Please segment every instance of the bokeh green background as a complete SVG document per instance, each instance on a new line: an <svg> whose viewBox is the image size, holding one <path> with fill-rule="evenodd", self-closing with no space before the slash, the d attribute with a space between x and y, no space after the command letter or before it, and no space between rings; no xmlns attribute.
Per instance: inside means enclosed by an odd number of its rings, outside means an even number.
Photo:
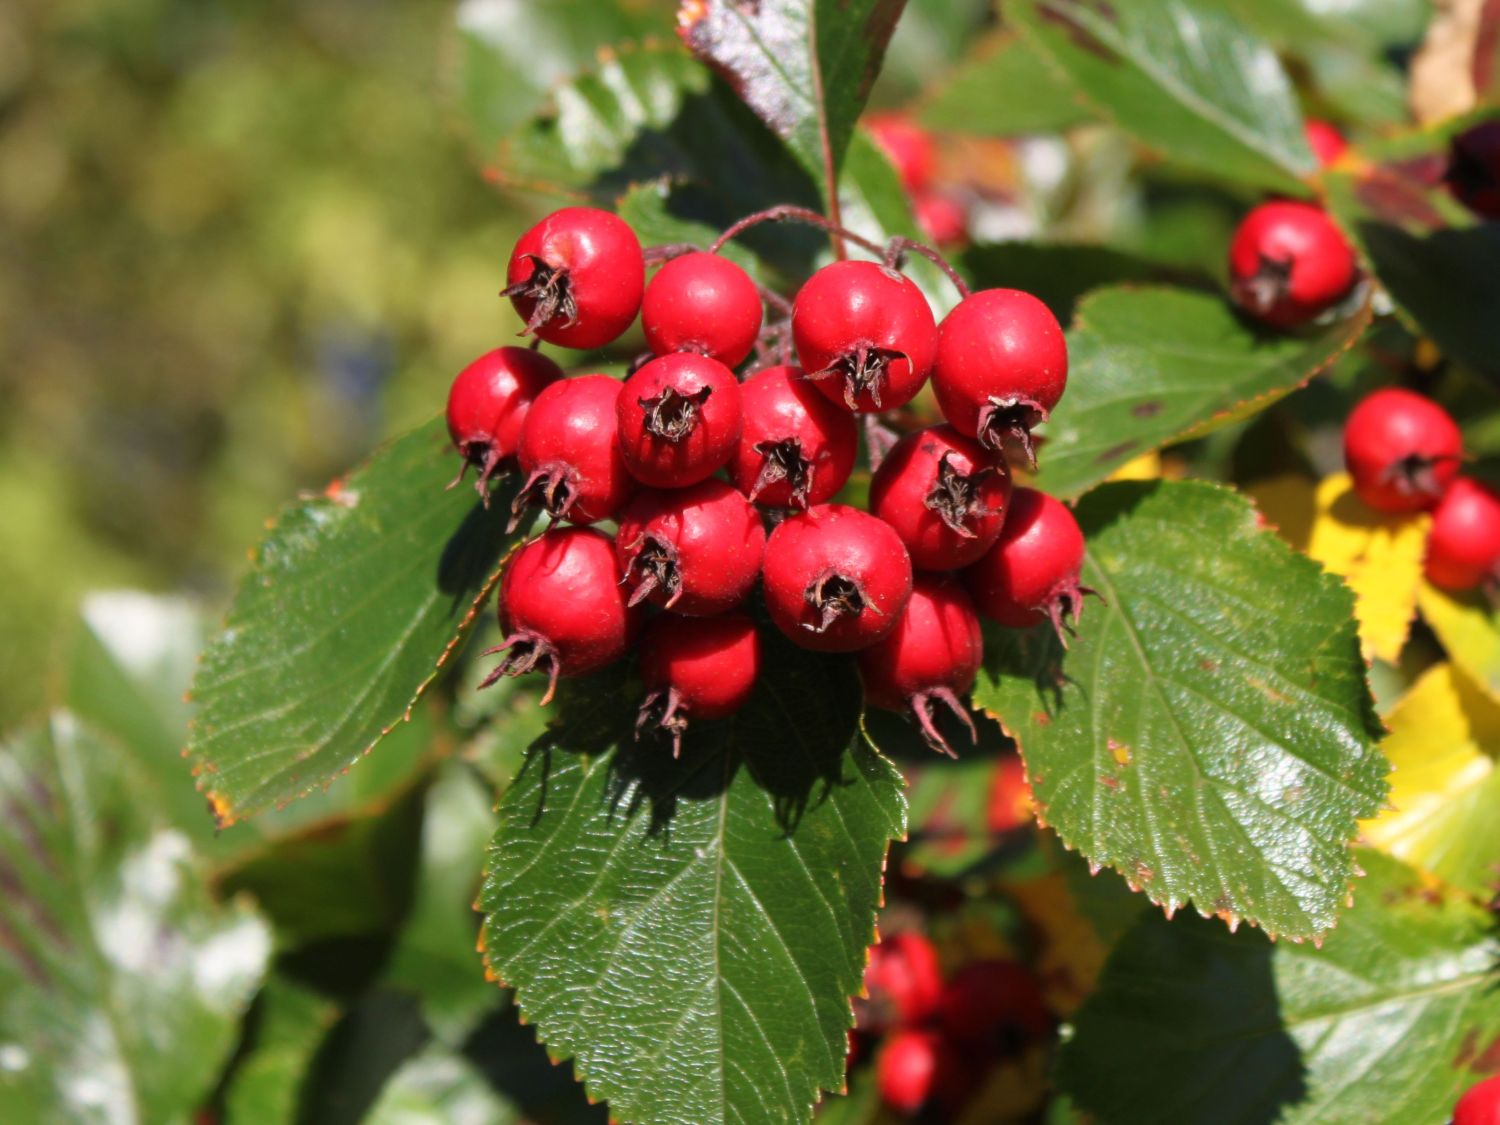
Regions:
<svg viewBox="0 0 1500 1125"><path fill-rule="evenodd" d="M0 6L0 638L0 728L44 705L52 656L65 641L81 591L117 585L196 592L221 605L265 520L299 489L318 488L379 440L435 413L455 368L518 327L499 292L502 260L530 208L489 188L476 173L440 95L452 5L444 0L10 0Z"/></svg>

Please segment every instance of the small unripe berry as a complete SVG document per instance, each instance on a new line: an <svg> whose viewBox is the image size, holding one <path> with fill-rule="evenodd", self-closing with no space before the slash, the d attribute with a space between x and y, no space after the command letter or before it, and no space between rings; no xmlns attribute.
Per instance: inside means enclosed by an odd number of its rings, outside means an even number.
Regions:
<svg viewBox="0 0 1500 1125"><path fill-rule="evenodd" d="M1475 1083L1463 1094L1456 1105L1452 1119L1452 1125L1500 1125L1500 1074Z"/></svg>
<svg viewBox="0 0 1500 1125"><path fill-rule="evenodd" d="M1237 227L1229 250L1230 293L1238 304L1259 321L1275 327L1294 327L1310 321L1338 303L1349 291L1357 277L1357 262L1354 251L1326 211L1312 204L1289 200L1273 200L1253 208Z"/></svg>
<svg viewBox="0 0 1500 1125"><path fill-rule="evenodd" d="M630 473L640 482L660 488L682 488L711 476L731 458L739 439L742 425L740 386L732 371L716 360L692 353L676 353L649 361L625 381L617 403L617 423L623 456Z"/></svg>
<svg viewBox="0 0 1500 1125"><path fill-rule="evenodd" d="M937 1012L943 993L943 976L936 949L924 935L911 932L898 932L883 938L869 950L864 982L867 998L855 1000L858 1027L863 1032L881 1034L893 1028L923 1023Z"/></svg>
<svg viewBox="0 0 1500 1125"><path fill-rule="evenodd" d="M1066 389L1068 370L1067 343L1057 320L1045 304L1027 292L1010 289L989 289L975 293L961 301L944 319L939 328L932 388L945 418L963 435L976 438L986 447L999 452L1007 439L1019 445L1034 466L1036 456L1030 430L1047 419Z"/></svg>
<svg viewBox="0 0 1500 1125"><path fill-rule="evenodd" d="M878 412L902 406L918 393L931 369L937 334L932 312L919 288L906 277L869 261L840 261L816 271L793 300L792 334L800 365L822 394L853 412Z"/></svg>
<svg viewBox="0 0 1500 1125"><path fill-rule="evenodd" d="M1434 512L1426 548L1425 573L1430 582L1445 589L1461 591L1500 581L1500 492L1477 480L1461 477L1454 480Z"/></svg>
<svg viewBox="0 0 1500 1125"><path fill-rule="evenodd" d="M1344 458L1356 492L1366 504L1379 511L1397 513L1434 508L1459 470L1462 453L1462 434L1453 419L1440 405L1426 397L1401 388L1385 388L1366 396L1350 413L1343 431Z"/></svg>
<svg viewBox="0 0 1500 1125"><path fill-rule="evenodd" d="M1076 623L1084 594L1094 593L1078 582L1086 544L1072 512L1055 498L1030 488L1017 488L1012 495L1010 509L999 539L991 550L962 575L980 613L1010 628L1027 628L1049 619L1066 646L1065 622L1070 615Z"/></svg>
<svg viewBox="0 0 1500 1125"><path fill-rule="evenodd" d="M520 237L507 266L508 287L504 292L527 324L526 331L552 344L581 349L600 347L613 341L629 327L640 308L644 283L644 260L640 243L627 223L607 211L584 207L569 207L554 211Z"/></svg>
<svg viewBox="0 0 1500 1125"><path fill-rule="evenodd" d="M552 517L583 525L615 517L637 489L621 455L616 419L616 404L622 385L608 376L597 374L573 377L551 384L535 398L522 429L517 458L526 480L513 501L513 527L526 507L540 507Z"/></svg>
<svg viewBox="0 0 1500 1125"><path fill-rule="evenodd" d="M941 1005L940 1020L943 1031L954 1042L991 1058L1017 1055L1024 1047L1050 1036L1054 1022L1035 976L1022 965L1009 961L991 960L973 963L960 970L947 984Z"/></svg>
<svg viewBox="0 0 1500 1125"><path fill-rule="evenodd" d="M844 486L852 470L858 445L858 428L854 417L819 393L796 366L774 366L754 374L741 387L743 428L728 471L736 487L756 503L775 508L805 508L828 501Z"/></svg>
<svg viewBox="0 0 1500 1125"><path fill-rule="evenodd" d="M684 351L706 355L732 368L745 360L754 345L762 322L762 302L754 283L741 267L720 255L696 252L668 260L647 285L642 305L642 326L649 345L658 357Z"/></svg>
<svg viewBox="0 0 1500 1125"><path fill-rule="evenodd" d="M763 588L768 611L777 627L799 646L817 651L850 652L870 646L894 629L913 587L909 556L892 528L869 514L844 505L825 504L787 518L770 534L763 571Z"/></svg>
<svg viewBox="0 0 1500 1125"><path fill-rule="evenodd" d="M550 679L543 703L550 702L558 677L577 676L604 667L623 656L640 623L640 613L627 607L611 538L591 528L556 528L525 544L508 562L501 582L497 609L505 641L481 655L503 652L507 654L479 686L489 687L503 675L517 675L543 669Z"/></svg>
<svg viewBox="0 0 1500 1125"><path fill-rule="evenodd" d="M937 148L931 135L903 112L872 113L865 121L865 125L874 141L895 168L903 186L908 193L916 194L927 189L933 180L937 165Z"/></svg>
<svg viewBox="0 0 1500 1125"><path fill-rule="evenodd" d="M947 574L918 573L914 579L913 590L893 631L859 654L859 665L869 705L887 710L909 712L916 718L928 745L937 752L957 756L936 727L932 711L940 702L964 723L972 740L978 736L961 696L971 690L983 657L983 641L979 619L971 599L957 581Z"/></svg>
<svg viewBox="0 0 1500 1125"><path fill-rule="evenodd" d="M1349 147L1348 141L1336 127L1328 122L1316 119L1308 119L1305 123L1305 134L1308 145L1320 166L1326 168L1335 162Z"/></svg>
<svg viewBox="0 0 1500 1125"><path fill-rule="evenodd" d="M622 513L616 546L632 605L646 599L687 617L719 614L745 600L759 575L767 537L759 514L740 493L722 481L711 478L681 490L642 492Z"/></svg>
<svg viewBox="0 0 1500 1125"><path fill-rule="evenodd" d="M952 425L941 425L907 434L885 455L871 482L869 510L890 525L903 540L916 570L949 570L962 568L978 560L999 537L1012 487L1010 473L1003 458L984 449L975 439L964 437Z"/></svg>
<svg viewBox="0 0 1500 1125"><path fill-rule="evenodd" d="M636 722L637 737L649 727L665 731L672 737L674 757L680 755L682 734L688 729L689 721L723 719L740 709L750 698L759 673L761 650L756 627L749 617L738 613L686 620L662 615L648 624L641 640L639 673L648 692Z"/></svg>
<svg viewBox="0 0 1500 1125"><path fill-rule="evenodd" d="M554 361L534 350L511 346L494 349L478 357L460 372L451 386L446 406L446 420L450 439L465 461L458 480L470 464L480 471L476 486L483 497L489 496L485 486L492 476L514 460L524 419L534 399L547 386L563 377L563 372Z"/></svg>

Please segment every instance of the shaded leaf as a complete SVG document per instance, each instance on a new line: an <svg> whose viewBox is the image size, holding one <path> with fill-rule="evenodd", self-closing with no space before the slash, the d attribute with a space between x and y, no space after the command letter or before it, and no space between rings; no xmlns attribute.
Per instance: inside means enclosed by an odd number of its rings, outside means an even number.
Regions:
<svg viewBox="0 0 1500 1125"><path fill-rule="evenodd" d="M917 114L922 124L935 130L1001 136L1060 132L1095 119L1095 113L1081 101L1072 84L1036 50L1011 32L992 33L946 72L924 98Z"/></svg>
<svg viewBox="0 0 1500 1125"><path fill-rule="evenodd" d="M1468 1069L1500 1037L1500 1006L1495 1001L1500 950L1490 918L1465 897L1427 888L1410 869L1376 853L1362 852L1359 861L1370 873L1355 890L1355 902L1322 947L1270 942L1255 932L1230 933L1214 921L1146 916L1111 956L1098 992L1075 1017L1076 1034L1063 1049L1059 1081L1080 1107L1110 1121L1221 1125L1230 1106L1235 1122L1316 1125L1444 1121L1459 1093L1478 1077Z"/></svg>
<svg viewBox="0 0 1500 1125"><path fill-rule="evenodd" d="M296 1122L298 1102L315 1052L338 1018L338 1006L321 995L283 978L273 978L258 996L252 1019L253 1039L233 1073L225 1093L224 1119L230 1125L261 1125L268 1122Z"/></svg>
<svg viewBox="0 0 1500 1125"><path fill-rule="evenodd" d="M440 1045L431 1045L407 1061L391 1076L364 1121L376 1125L517 1125L525 1120L518 1108L505 1100L485 1082L483 1075L469 1062L451 1049Z"/></svg>
<svg viewBox="0 0 1500 1125"><path fill-rule="evenodd" d="M1058 496L1075 496L1140 454L1255 413L1306 383L1354 344L1370 321L1367 309L1307 337L1262 336L1245 324L1221 297L1184 290L1146 286L1109 288L1092 293L1080 304L1069 336L1069 389L1043 430L1046 440L1039 455L1038 486Z"/></svg>
<svg viewBox="0 0 1500 1125"><path fill-rule="evenodd" d="M1418 603L1423 618L1438 637L1453 664L1496 699L1500 699L1500 608L1490 602L1481 590L1459 595L1424 583L1419 590Z"/></svg>
<svg viewBox="0 0 1500 1125"><path fill-rule="evenodd" d="M1293 89L1273 50L1221 7L1172 0L1140 0L1114 5L1079 0L1007 0L1006 14L1097 111L1172 161L1236 181L1276 191L1302 193L1299 179L1317 169L1306 143Z"/></svg>
<svg viewBox="0 0 1500 1125"><path fill-rule="evenodd" d="M272 942L264 922L243 904L219 906L212 901L186 835L166 824L157 810L156 792L115 745L90 732L66 712L23 731L0 748L0 1000L0 1118L6 1121L181 1122L206 1098L236 1038L238 1021L264 973Z"/></svg>
<svg viewBox="0 0 1500 1125"><path fill-rule="evenodd" d="M975 288L1002 287L1019 288L1043 301L1065 327L1073 319L1075 307L1091 290L1126 282L1171 282L1181 271L1144 255L1110 247L1077 243L1012 242L977 245L962 254L962 269Z"/></svg>
<svg viewBox="0 0 1500 1125"><path fill-rule="evenodd" d="M221 826L294 799L339 777L412 713L410 709L464 640L495 578L502 554L512 538L503 532L509 501L503 488L485 510L466 489L444 490L457 465L439 419L394 442L321 496L304 499L284 513L258 549L221 632L205 652L193 689L197 710L188 744L195 771Z"/></svg>
<svg viewBox="0 0 1500 1125"><path fill-rule="evenodd" d="M1361 826L1367 842L1476 896L1487 898L1500 889L1500 748L1500 703L1488 697L1446 662L1427 670L1385 718L1390 731L1381 747L1393 766L1389 801L1392 808Z"/></svg>
<svg viewBox="0 0 1500 1125"><path fill-rule="evenodd" d="M993 631L974 701L998 717L1020 744L1041 818L1094 863L1114 867L1170 911L1187 903L1293 937L1315 936L1332 926L1350 877L1349 844L1357 817L1373 815L1384 798L1386 763L1373 745L1380 732L1365 681L1348 589L1257 526L1251 505L1225 489L1202 484L1156 482L1105 484L1081 500L1076 515L1090 543L1081 579L1104 599L1087 603L1071 649L1064 655L1049 631Z"/></svg>
<svg viewBox="0 0 1500 1125"><path fill-rule="evenodd" d="M844 154L906 0L760 0L754 6L725 0L690 0L682 5L678 32L697 58L714 67L769 128L785 141L806 172L825 188L838 181Z"/></svg>
<svg viewBox="0 0 1500 1125"><path fill-rule="evenodd" d="M607 1100L619 1121L697 1124L805 1120L821 1089L838 1089L843 1079L846 1031L873 929L887 841L903 831L905 810L898 773L859 737L860 689L850 662L805 653L766 631L765 669L749 704L732 719L690 730L680 761L655 739L633 744L629 730L635 692L616 676L581 685L562 702L560 725L541 741L503 800L483 894L485 960L494 975L515 987L522 1011L555 1056L570 1056L593 1097Z"/></svg>
<svg viewBox="0 0 1500 1125"><path fill-rule="evenodd" d="M1249 490L1263 514L1290 544L1344 579L1355 594L1362 648L1366 657L1397 663L1415 614L1430 517L1424 513L1393 515L1373 511L1358 498L1347 473L1337 473L1323 479L1315 487L1303 476L1287 476L1257 484Z"/></svg>

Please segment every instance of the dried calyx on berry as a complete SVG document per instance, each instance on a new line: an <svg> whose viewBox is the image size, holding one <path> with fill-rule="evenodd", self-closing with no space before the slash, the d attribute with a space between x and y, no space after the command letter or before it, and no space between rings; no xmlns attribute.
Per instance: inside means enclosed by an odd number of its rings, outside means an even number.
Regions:
<svg viewBox="0 0 1500 1125"><path fill-rule="evenodd" d="M857 424L853 416L823 396L803 378L800 367L774 366L756 373L741 386L742 433L728 467L734 485L755 502L768 507L804 509L829 499L845 484L852 470L858 443Z"/></svg>
<svg viewBox="0 0 1500 1125"><path fill-rule="evenodd" d="M638 741L648 730L663 733L671 738L674 757L680 756L682 739L692 720L722 719L739 710L749 700L759 673L761 655L760 642L753 621L742 613L682 620L662 615L646 627L640 647L640 672L648 693L638 713L635 728Z"/></svg>
<svg viewBox="0 0 1500 1125"><path fill-rule="evenodd" d="M646 600L686 616L709 616L734 607L748 595L760 572L767 538L759 515L740 493L721 480L711 478L681 490L643 492L622 512L616 544L620 565L632 606Z"/></svg>
<svg viewBox="0 0 1500 1125"><path fill-rule="evenodd" d="M506 295L526 322L525 331L553 344L575 348L595 348L610 343L627 329L640 309L644 284L644 256L638 240L627 223L609 212L587 207L568 207L553 212L520 237L508 262Z"/></svg>
<svg viewBox="0 0 1500 1125"><path fill-rule="evenodd" d="M622 453L630 473L642 482L660 488L682 488L710 477L732 457L742 431L741 389L732 371L715 359L690 353L676 353L649 361L626 380L617 402L617 427Z"/></svg>
<svg viewBox="0 0 1500 1125"><path fill-rule="evenodd" d="M563 519L583 525L615 517L637 489L636 483L627 470L620 446L616 418L616 405L622 385L605 375L584 375L550 384L534 401L521 430L517 459L525 479L513 502L511 528L515 528L529 508L542 508L554 522Z"/></svg>
<svg viewBox="0 0 1500 1125"><path fill-rule="evenodd" d="M464 461L450 488L458 484L471 464L478 470L476 489L487 506L489 498L488 481L515 460L521 429L532 402L549 385L563 378L563 373L555 362L533 350L517 347L501 347L483 354L463 369L451 385L446 407L446 419L449 436Z"/></svg>
<svg viewBox="0 0 1500 1125"><path fill-rule="evenodd" d="M1229 256L1230 294L1245 311L1265 324L1282 328L1294 327L1311 321L1337 304L1352 288L1359 272L1354 251L1327 213L1313 204L1290 200L1274 200L1257 206L1242 220L1231 241Z"/></svg>

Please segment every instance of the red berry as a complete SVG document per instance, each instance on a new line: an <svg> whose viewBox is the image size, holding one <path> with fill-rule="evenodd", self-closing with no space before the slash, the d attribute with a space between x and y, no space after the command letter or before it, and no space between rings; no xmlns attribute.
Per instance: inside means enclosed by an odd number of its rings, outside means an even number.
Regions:
<svg viewBox="0 0 1500 1125"><path fill-rule="evenodd" d="M1500 580L1500 491L1471 478L1461 477L1453 481L1434 513L1427 543L1425 573L1430 582L1446 589L1462 591Z"/></svg>
<svg viewBox="0 0 1500 1125"><path fill-rule="evenodd" d="M886 455L872 478L868 509L893 528L906 546L916 570L948 570L961 568L978 560L999 537L1012 487L1010 473L1003 458L986 451L976 440L963 436L952 425L942 425L906 434Z"/></svg>
<svg viewBox="0 0 1500 1125"><path fill-rule="evenodd" d="M477 486L482 496L488 496L485 486L489 479L515 457L523 421L534 399L545 387L564 376L557 364L535 350L511 346L494 349L478 357L460 372L450 388L446 412L447 427L451 440L464 459L464 471L472 464L480 471Z"/></svg>
<svg viewBox="0 0 1500 1125"><path fill-rule="evenodd" d="M641 642L640 669L642 680L649 693L642 706L636 724L637 737L649 726L671 733L675 757L680 755L681 738L691 720L723 719L741 708L751 696L760 668L760 641L753 622L745 615L738 613L686 620L662 615L648 624Z"/></svg>
<svg viewBox="0 0 1500 1125"><path fill-rule="evenodd" d="M939 329L932 387L944 416L962 434L976 438L989 449L1001 450L1007 437L1019 443L1034 466L1036 460L1030 430L1047 418L1065 391L1068 372L1067 344L1059 324L1047 306L1031 294L1011 289L991 289L978 292L960 302L944 319Z"/></svg>
<svg viewBox="0 0 1500 1125"><path fill-rule="evenodd" d="M942 1115L933 1119L951 1120L974 1087L974 1076L944 1037L933 1031L905 1029L896 1032L887 1039L876 1060L877 1088L882 1102L891 1109L906 1116L915 1116L931 1107Z"/></svg>
<svg viewBox="0 0 1500 1125"><path fill-rule="evenodd" d="M838 261L815 272L795 297L792 318L793 339L801 366L823 395L855 412L877 412L902 406L914 397L929 375L937 336L933 314L919 288L906 277L869 261Z"/></svg>
<svg viewBox="0 0 1500 1125"><path fill-rule="evenodd" d="M997 763L992 780L987 807L987 823L991 832L1003 834L1025 825L1032 817L1033 803L1030 789L1020 755L1010 752L1003 755Z"/></svg>
<svg viewBox="0 0 1500 1125"><path fill-rule="evenodd" d="M1409 512L1433 508L1459 471L1463 438L1455 421L1441 406L1426 397L1401 388L1385 388L1366 396L1350 413L1343 431L1344 458L1358 496L1369 506L1383 512Z"/></svg>
<svg viewBox="0 0 1500 1125"><path fill-rule="evenodd" d="M844 505L824 504L787 518L773 531L768 541L763 574L764 599L774 624L799 646L817 651L852 652L869 646L894 629L913 587L909 555L893 530L878 518Z"/></svg>
<svg viewBox="0 0 1500 1125"><path fill-rule="evenodd" d="M1229 251L1230 288L1233 299L1255 318L1274 327L1293 327L1312 320L1337 303L1349 291L1357 275L1357 261L1353 250L1329 215L1316 205L1290 200L1273 200L1253 208L1235 231Z"/></svg>
<svg viewBox="0 0 1500 1125"><path fill-rule="evenodd" d="M743 430L728 470L735 486L756 502L768 507L803 508L827 501L843 487L852 469L858 445L858 429L854 416L830 402L793 366L776 366L759 371L742 385Z"/></svg>
<svg viewBox="0 0 1500 1125"><path fill-rule="evenodd" d="M617 423L623 456L630 473L643 483L662 488L680 488L704 479L725 465L735 450L742 428L740 385L731 370L716 360L690 353L676 353L651 360L626 380L617 403Z"/></svg>
<svg viewBox="0 0 1500 1125"><path fill-rule="evenodd" d="M1308 145L1321 167L1327 167L1334 163L1349 147L1348 141L1336 127L1329 122L1309 118L1305 123L1305 134Z"/></svg>
<svg viewBox="0 0 1500 1125"><path fill-rule="evenodd" d="M911 595L894 630L858 655L868 703L883 710L909 711L916 717L928 745L936 751L956 756L935 725L932 713L935 703L942 703L965 724L972 740L978 737L961 695L971 690L984 653L980 623L971 599L954 578L944 574L917 573Z"/></svg>
<svg viewBox="0 0 1500 1125"><path fill-rule="evenodd" d="M973 963L960 970L947 984L941 1003L940 1018L942 1029L956 1044L991 1057L1017 1054L1025 1046L1043 1039L1051 1033L1053 1020L1035 976L1022 965L1009 961L992 960Z"/></svg>
<svg viewBox="0 0 1500 1125"><path fill-rule="evenodd" d="M1500 1074L1473 1084L1462 1096L1455 1107L1451 1125L1500 1125Z"/></svg>
<svg viewBox="0 0 1500 1125"><path fill-rule="evenodd" d="M767 537L759 515L740 493L722 481L711 478L681 490L643 492L626 509L621 517L616 550L633 605L645 599L686 616L708 616L733 608L747 596L760 572Z"/></svg>
<svg viewBox="0 0 1500 1125"><path fill-rule="evenodd" d="M943 981L941 968L936 949L926 937L916 933L902 932L883 938L870 949L863 979L868 998L855 1001L860 1031L880 1034L893 1028L923 1023L936 1013L942 997Z"/></svg>
<svg viewBox="0 0 1500 1125"><path fill-rule="evenodd" d="M904 114L896 112L873 114L867 118L865 124L873 140L895 168L906 191L913 194L923 192L933 180L937 164L937 152L932 136Z"/></svg>
<svg viewBox="0 0 1500 1125"><path fill-rule="evenodd" d="M596 374L564 379L545 388L534 400L521 431L518 459L526 479L512 506L517 517L528 506L542 507L552 517L583 525L615 517L637 488L622 459L617 430L616 407L622 384L607 376Z"/></svg>
<svg viewBox="0 0 1500 1125"><path fill-rule="evenodd" d="M964 204L950 194L938 192L922 193L915 198L913 206L918 227L926 238L940 247L947 248L961 245L968 240L968 217Z"/></svg>
<svg viewBox="0 0 1500 1125"><path fill-rule="evenodd" d="M1078 620L1083 595L1094 592L1078 583L1086 545L1070 509L1052 497L1030 488L1015 489L1004 527L994 547L964 573L964 580L980 613L1008 627L1025 628L1050 619L1065 645L1064 624L1068 617Z"/></svg>
<svg viewBox="0 0 1500 1125"><path fill-rule="evenodd" d="M515 552L502 577L498 602L499 619L506 640L482 655L505 651L506 655L479 687L488 687L504 675L517 675L537 669L547 671L550 684L542 702L550 702L558 677L578 676L605 666L623 657L640 621L639 611L632 611L626 604L611 538L591 528L559 528L547 531Z"/></svg>
<svg viewBox="0 0 1500 1125"><path fill-rule="evenodd" d="M1459 134L1450 141L1450 162L1446 180L1454 195L1471 210L1485 218L1500 219L1500 120L1489 120Z"/></svg>
<svg viewBox="0 0 1500 1125"><path fill-rule="evenodd" d="M585 207L569 207L554 211L520 237L508 262L506 295L527 324L526 331L552 344L581 349L601 347L617 338L630 326L640 308L644 283L644 259L638 238L625 222L609 212Z"/></svg>
<svg viewBox="0 0 1500 1125"><path fill-rule="evenodd" d="M737 264L716 254L697 252L671 259L663 265L646 287L642 308L642 326L650 347L659 356L685 351L706 355L733 368L748 356L758 336L762 320L761 297L753 281Z"/></svg>

